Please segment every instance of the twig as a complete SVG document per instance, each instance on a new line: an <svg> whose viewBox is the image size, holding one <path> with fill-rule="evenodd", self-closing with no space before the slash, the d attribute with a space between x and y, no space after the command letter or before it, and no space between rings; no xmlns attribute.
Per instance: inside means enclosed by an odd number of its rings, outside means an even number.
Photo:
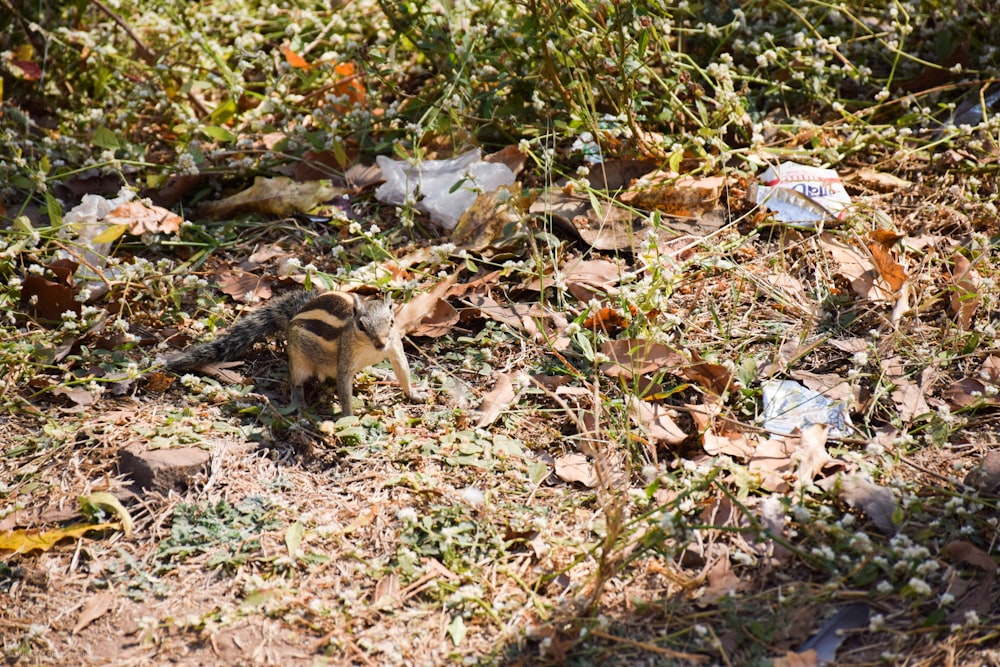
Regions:
<svg viewBox="0 0 1000 667"><path fill-rule="evenodd" d="M155 63L157 57L131 29L125 21L99 0L90 0L90 2L107 15L124 30L135 43L143 61L151 65Z"/></svg>

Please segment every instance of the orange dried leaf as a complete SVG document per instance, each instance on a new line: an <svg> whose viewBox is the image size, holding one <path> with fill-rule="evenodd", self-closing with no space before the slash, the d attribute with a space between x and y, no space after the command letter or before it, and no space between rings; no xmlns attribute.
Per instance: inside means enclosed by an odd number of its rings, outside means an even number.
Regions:
<svg viewBox="0 0 1000 667"><path fill-rule="evenodd" d="M890 248L904 236L887 230L874 230L867 236L871 241L866 245L871 253L873 262L879 274L888 284L893 291L897 291L901 289L907 278L905 271L901 265L894 260Z"/></svg>
<svg viewBox="0 0 1000 667"><path fill-rule="evenodd" d="M622 313L611 307L603 307L586 319L583 323L583 328L589 330L593 330L597 329L612 334L622 330L628 325L628 321Z"/></svg>
<svg viewBox="0 0 1000 667"><path fill-rule="evenodd" d="M292 68L303 69L309 69L311 66L303 57L299 55L287 45L282 45L280 49L286 60Z"/></svg>

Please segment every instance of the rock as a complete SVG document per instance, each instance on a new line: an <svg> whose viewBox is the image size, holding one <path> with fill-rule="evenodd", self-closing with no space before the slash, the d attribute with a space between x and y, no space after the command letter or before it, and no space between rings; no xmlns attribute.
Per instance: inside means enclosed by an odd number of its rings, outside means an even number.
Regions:
<svg viewBox="0 0 1000 667"><path fill-rule="evenodd" d="M129 475L139 489L155 488L164 491L174 490L183 491L193 484L193 479L197 476L208 472L211 456L208 451L198 448L179 448L147 450L132 447L120 450L119 461L119 471L123 474Z"/></svg>

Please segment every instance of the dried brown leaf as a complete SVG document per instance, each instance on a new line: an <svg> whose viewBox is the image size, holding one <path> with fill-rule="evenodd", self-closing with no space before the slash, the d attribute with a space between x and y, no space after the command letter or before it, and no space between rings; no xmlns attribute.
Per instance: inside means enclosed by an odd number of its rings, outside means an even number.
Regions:
<svg viewBox="0 0 1000 667"><path fill-rule="evenodd" d="M479 194L472 206L464 211L450 235L451 241L461 248L478 252L496 244L506 237L512 236L516 228L520 226L523 215L519 207L520 199L509 186L501 186L492 191Z"/></svg>
<svg viewBox="0 0 1000 667"><path fill-rule="evenodd" d="M703 447L706 452L713 456L722 454L735 457L739 459L748 460L753 454L755 450L755 444L750 442L743 433L735 432L724 432L719 436L710 429L703 433Z"/></svg>
<svg viewBox="0 0 1000 667"><path fill-rule="evenodd" d="M273 292L265 279L258 275L240 270L230 270L218 273L218 283L221 291L240 303L253 303L269 299Z"/></svg>
<svg viewBox="0 0 1000 667"><path fill-rule="evenodd" d="M867 245L872 257L873 262L879 274L895 293L901 289L907 278L906 274L902 266L893 258L892 247L905 236L886 230L873 230L868 236L870 241Z"/></svg>
<svg viewBox="0 0 1000 667"><path fill-rule="evenodd" d="M658 170L644 176L632 184L620 197L621 201L637 207L649 210L658 210L672 216L691 218L700 216L715 208L726 184L726 178L721 176L703 177L682 177L671 171Z"/></svg>
<svg viewBox="0 0 1000 667"><path fill-rule="evenodd" d="M994 387L992 392L987 389L987 385L978 379L966 377L955 382L944 392L944 397L949 403L951 407L956 409L974 405L1000 406L1000 399L997 395Z"/></svg>
<svg viewBox="0 0 1000 667"><path fill-rule="evenodd" d="M75 299L76 290L72 286L52 281L36 275L29 275L23 279L21 287L21 300L22 307L31 309L35 317L54 322L61 322L62 313L69 311L79 314L83 305Z"/></svg>
<svg viewBox="0 0 1000 667"><path fill-rule="evenodd" d="M895 301L890 292L875 283L876 275L872 268L868 257L857 248L846 245L829 232L824 232L818 238L818 245L831 256L837 268L837 273L850 282L852 290L857 296L876 302L886 302Z"/></svg>
<svg viewBox="0 0 1000 667"><path fill-rule="evenodd" d="M773 492L784 492L789 490L790 486L785 479L793 474L794 466L792 456L798 443L798 438L790 437L786 438L773 438L757 443L756 447L748 465L749 469L761 475L761 485L765 490Z"/></svg>
<svg viewBox="0 0 1000 667"><path fill-rule="evenodd" d="M772 663L774 667L819 667L818 657L815 650L810 649L802 653L789 651L783 656L776 657Z"/></svg>
<svg viewBox="0 0 1000 667"><path fill-rule="evenodd" d="M799 484L811 484L825 467L834 460L826 451L826 445L829 427L824 424L809 424L802 432L793 459L798 462L798 468L797 475Z"/></svg>
<svg viewBox="0 0 1000 667"><path fill-rule="evenodd" d="M589 488L597 487L599 480L595 467L583 454L572 453L560 457L555 460L555 474L565 482L574 483L580 483Z"/></svg>
<svg viewBox="0 0 1000 667"><path fill-rule="evenodd" d="M397 327L403 335L408 334L427 336L444 336L458 320L458 312L445 300L456 285L458 277L457 271L436 284L428 290L421 291L408 302L400 307L395 314L395 320ZM427 328L421 327L427 321Z"/></svg>
<svg viewBox="0 0 1000 667"><path fill-rule="evenodd" d="M116 595L112 592L104 592L97 595L91 596L84 605L77 617L77 621L70 634L77 634L108 611Z"/></svg>
<svg viewBox="0 0 1000 667"><path fill-rule="evenodd" d="M480 408L480 417L477 423L477 428L484 428L492 424L513 402L517 394L510 374L506 373L499 376L495 385L483 398Z"/></svg>
<svg viewBox="0 0 1000 667"><path fill-rule="evenodd" d="M685 364L686 360L673 350L665 345L646 339L630 339L608 340L601 345L601 350L611 361L601 365L601 371L612 377L622 377L629 380L637 376L661 370L671 370Z"/></svg>
<svg viewBox="0 0 1000 667"><path fill-rule="evenodd" d="M879 485L867 478L858 474L840 475L837 481L841 498L850 505L863 510L879 530L886 534L894 534L898 528L894 518L898 505L896 498L890 489Z"/></svg>
<svg viewBox="0 0 1000 667"><path fill-rule="evenodd" d="M521 152L517 144L511 144L491 154L484 156L483 161L489 163L495 163L504 164L514 174L515 178L522 172L527 159L527 155Z"/></svg>
<svg viewBox="0 0 1000 667"><path fill-rule="evenodd" d="M177 232L184 219L161 206L148 206L137 199L120 205L105 216L102 222L108 225L125 225L131 234L140 235L147 233L160 233L173 234Z"/></svg>
<svg viewBox="0 0 1000 667"><path fill-rule="evenodd" d="M949 313L962 329L968 329L975 314L982 302L980 287L982 280L979 274L965 256L957 252L953 254L952 282L953 286L950 294Z"/></svg>
<svg viewBox="0 0 1000 667"><path fill-rule="evenodd" d="M971 565L990 575L996 574L997 564L989 554L970 542L962 540L954 540L945 546L941 552L942 557L952 562Z"/></svg>
<svg viewBox="0 0 1000 667"><path fill-rule="evenodd" d="M582 302L587 302L599 295L603 296L615 293L614 285L621 279L622 269L617 263L599 258L598 260L585 260L568 264L565 268L565 283L567 290Z"/></svg>
<svg viewBox="0 0 1000 667"><path fill-rule="evenodd" d="M647 431L650 439L660 443L671 445L679 444L687 439L687 435L672 419L664 406L651 403L632 397L629 406L630 416Z"/></svg>
<svg viewBox="0 0 1000 667"><path fill-rule="evenodd" d="M895 379L896 389L892 392L891 396L899 412L899 416L903 423L911 423L914 418L932 411L925 399L923 389L916 384L904 379Z"/></svg>

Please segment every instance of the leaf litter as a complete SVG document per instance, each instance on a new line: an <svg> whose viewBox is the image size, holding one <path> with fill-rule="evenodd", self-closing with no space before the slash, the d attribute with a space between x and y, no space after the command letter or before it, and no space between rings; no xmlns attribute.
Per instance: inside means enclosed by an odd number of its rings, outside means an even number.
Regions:
<svg viewBox="0 0 1000 667"><path fill-rule="evenodd" d="M734 664L763 645L776 664L820 664L839 658L842 644L873 646L866 604L841 605L864 595L893 613L900 651L912 627L932 627L942 635L973 617L995 622L995 572L985 500L961 497L951 466L919 442L983 450L976 427L991 424L999 385L996 358L967 339L954 365L936 368L904 344L953 325L957 336L974 329L989 295L965 253L928 246L923 265L900 254L910 236L884 228L783 229L766 236L756 223L714 225L724 187L715 177L685 180L627 160L598 203L563 184L542 194L529 209L572 236L576 247L555 243L549 265L522 275L503 266L504 237L513 218L497 199L476 197L464 255L401 248L377 270L408 297L397 318L437 395L432 406L405 405L392 385L364 373L358 380L369 415L337 422L321 405L304 420L288 420L279 378L264 354L251 359L250 384L204 382L116 399L95 387L56 387L23 399L42 408L105 410L122 400L146 407L131 426L73 421L74 452L46 452L23 425L3 422L11 443L5 488L25 498L65 498L96 486L136 499L112 462L113 444L129 439L201 442L213 452L212 472L168 493L139 495L134 540L111 537L124 521L42 531L14 524L4 536L42 553L13 561L23 568L75 567L90 530L107 531L85 545L102 583L128 593L115 604L101 594L80 605L87 582L18 579L16 621L26 624L44 596L79 611L70 631L93 647L106 640L112 615L128 660L154 645L163 656L212 647L210 660L239 661L252 644L268 662L313 661L319 652L353 662L530 659L561 661L580 650ZM336 263L284 238L274 225L265 251L239 246L210 272L222 294L266 300L278 281L267 260L300 253L335 275ZM805 403L838 404L858 417L860 433L847 432L828 414L773 432L763 394L773 373L808 385ZM212 214L290 216L344 193L314 181L291 198L284 181L262 180ZM25 281L21 298L58 322L77 292L74 271L50 267L44 283ZM753 627L753 640L731 619L760 601L809 601L797 624ZM682 252L650 258L680 237L636 207L688 219ZM648 304L635 284L654 272L670 276L655 286L666 296ZM857 179L878 190L904 190L906 182L877 176L864 166ZM56 359L84 379L95 377L84 356L69 350ZM203 434L229 429L247 446L236 451L210 444ZM723 220L740 220L755 204L725 202ZM34 485L32 474L55 481L56 462L67 465L63 484ZM309 71L314 65L290 49L283 55L292 67ZM881 565L870 544L889 535L880 545L894 560ZM946 520L930 519L918 506L948 496L933 510ZM928 212L904 193L901 205L917 217ZM468 392L480 414L469 412L452 386ZM74 333L73 348L95 340L90 330ZM106 244L119 229L109 226L91 241ZM625 261L602 249L635 253ZM59 551L62 538L82 546ZM531 390L518 378L531 371Z"/></svg>

